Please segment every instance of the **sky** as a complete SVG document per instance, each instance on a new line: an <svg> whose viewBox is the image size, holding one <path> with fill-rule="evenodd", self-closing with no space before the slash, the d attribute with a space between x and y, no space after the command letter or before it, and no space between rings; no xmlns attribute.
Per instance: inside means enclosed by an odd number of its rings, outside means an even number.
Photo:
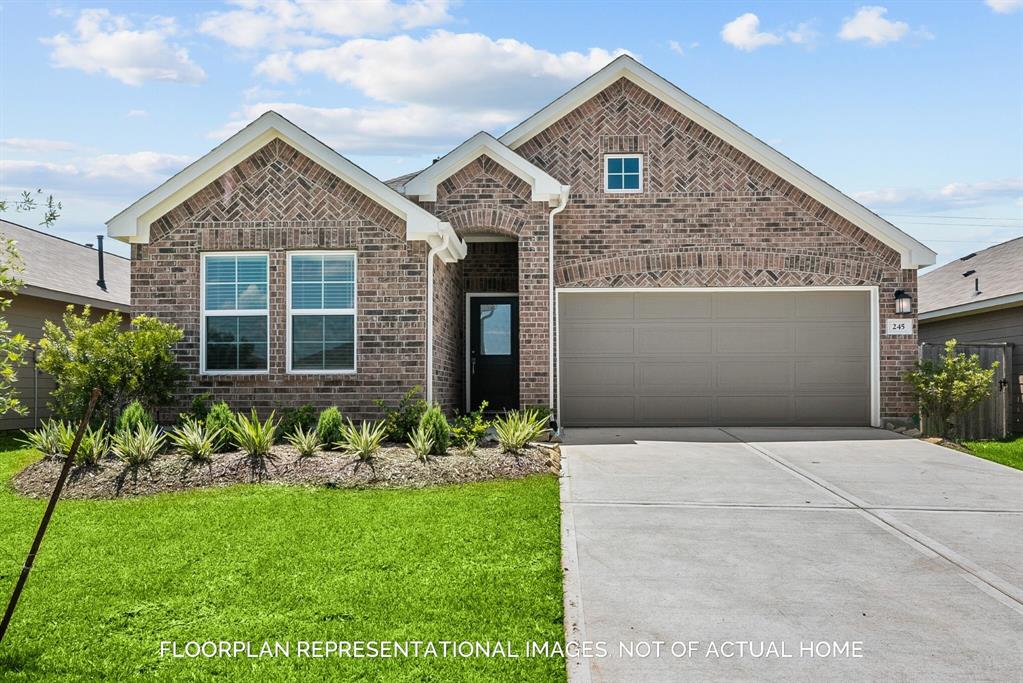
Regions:
<svg viewBox="0 0 1023 683"><path fill-rule="evenodd" d="M383 180L416 170L478 131L504 132L625 51L670 81L937 251L939 264L1023 234L1023 0L964 0L953 2L541 2L238 0L223 2L31 2L0 0L0 199L13 200L24 190L51 192L63 207L53 232L80 242L91 242L111 217L268 109L275 109ZM35 227L39 214L9 211L4 218ZM109 248L126 255L124 244Z"/></svg>

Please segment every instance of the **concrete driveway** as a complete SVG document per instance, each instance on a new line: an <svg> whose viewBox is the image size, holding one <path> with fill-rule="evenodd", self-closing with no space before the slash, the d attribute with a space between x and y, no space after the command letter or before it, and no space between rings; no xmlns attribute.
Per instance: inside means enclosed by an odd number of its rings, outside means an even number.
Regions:
<svg viewBox="0 0 1023 683"><path fill-rule="evenodd" d="M584 645L582 656L569 656L570 681L962 681L1023 681L1023 472L930 444L874 429L774 428L687 429L571 429L564 436L562 489L566 608L569 642Z"/></svg>

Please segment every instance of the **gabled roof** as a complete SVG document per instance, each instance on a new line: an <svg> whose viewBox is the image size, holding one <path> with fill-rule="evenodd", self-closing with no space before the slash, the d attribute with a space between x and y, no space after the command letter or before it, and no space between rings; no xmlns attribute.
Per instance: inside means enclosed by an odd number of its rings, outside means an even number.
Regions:
<svg viewBox="0 0 1023 683"><path fill-rule="evenodd" d="M541 169L519 155L488 133L481 131L461 144L443 157L411 179L404 182L404 195L417 197L422 201L436 201L438 185L481 156L486 155L528 184L532 190L532 200L548 202L552 207L558 204L563 188L560 182Z"/></svg>
<svg viewBox="0 0 1023 683"><path fill-rule="evenodd" d="M627 55L623 55L500 137L500 141L514 150L620 79L625 78L647 91L763 166L901 254L902 268L915 268L934 264L936 257L935 252L811 173L788 158Z"/></svg>
<svg viewBox="0 0 1023 683"><path fill-rule="evenodd" d="M0 234L15 241L24 269L19 275L22 285L19 294L109 310L118 309L127 312L130 302L130 260L108 252L104 253L104 272L105 290L98 286L98 253L96 249L44 232L6 221L0 221Z"/></svg>
<svg viewBox="0 0 1023 683"><path fill-rule="evenodd" d="M439 253L446 262L456 261L465 256L466 246L450 226L400 194L276 112L268 111L247 126L107 222L108 234L125 242L147 243L152 223L234 166L273 140L279 138L345 181L405 221L407 240L425 240L433 247L443 244L446 234L449 246Z"/></svg>
<svg viewBox="0 0 1023 683"><path fill-rule="evenodd" d="M1015 305L1023 305L1023 236L968 255L921 275L918 283L920 320L975 313Z"/></svg>

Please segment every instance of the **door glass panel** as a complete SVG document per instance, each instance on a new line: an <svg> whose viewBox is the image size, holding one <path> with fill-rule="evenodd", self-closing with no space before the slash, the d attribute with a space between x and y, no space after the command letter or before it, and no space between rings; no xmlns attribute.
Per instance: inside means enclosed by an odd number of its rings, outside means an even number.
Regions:
<svg viewBox="0 0 1023 683"><path fill-rule="evenodd" d="M481 355L493 356L498 355L510 355L512 346L511 333L511 318L512 308L511 304L480 304L480 351Z"/></svg>

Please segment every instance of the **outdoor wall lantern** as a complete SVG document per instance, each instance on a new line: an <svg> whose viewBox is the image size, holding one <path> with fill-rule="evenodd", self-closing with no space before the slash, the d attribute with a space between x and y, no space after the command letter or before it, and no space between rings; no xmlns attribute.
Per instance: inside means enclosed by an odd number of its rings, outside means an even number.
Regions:
<svg viewBox="0 0 1023 683"><path fill-rule="evenodd" d="M897 314L908 314L912 312L912 297L903 290L897 290L894 295L895 301L895 310Z"/></svg>

